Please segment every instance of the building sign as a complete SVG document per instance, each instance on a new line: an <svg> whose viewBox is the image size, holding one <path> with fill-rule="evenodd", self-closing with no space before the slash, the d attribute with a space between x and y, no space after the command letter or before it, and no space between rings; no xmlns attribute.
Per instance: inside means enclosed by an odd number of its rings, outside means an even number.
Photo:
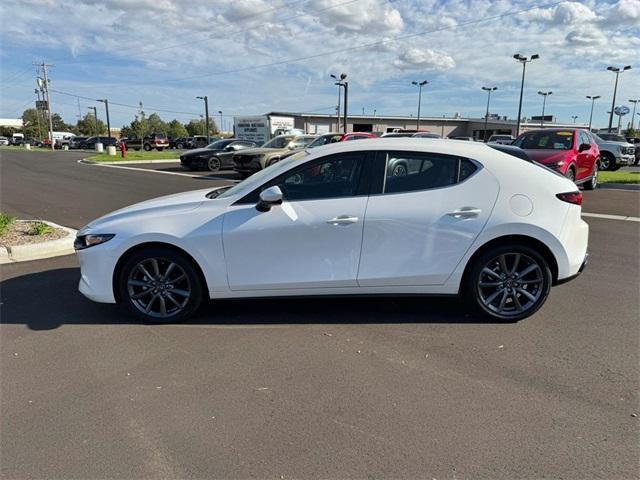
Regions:
<svg viewBox="0 0 640 480"><path fill-rule="evenodd" d="M38 100L34 103L36 104L36 109L41 110L48 110L48 105L46 100Z"/></svg>

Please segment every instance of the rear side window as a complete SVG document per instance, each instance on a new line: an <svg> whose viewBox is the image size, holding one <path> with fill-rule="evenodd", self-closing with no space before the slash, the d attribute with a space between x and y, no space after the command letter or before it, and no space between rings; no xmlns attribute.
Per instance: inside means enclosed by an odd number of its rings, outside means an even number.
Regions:
<svg viewBox="0 0 640 480"><path fill-rule="evenodd" d="M469 160L453 156L437 154L413 152L388 152L386 156L385 175L383 186L383 193L389 194L425 190L449 186L461 182L473 174L477 169L476 165Z"/></svg>

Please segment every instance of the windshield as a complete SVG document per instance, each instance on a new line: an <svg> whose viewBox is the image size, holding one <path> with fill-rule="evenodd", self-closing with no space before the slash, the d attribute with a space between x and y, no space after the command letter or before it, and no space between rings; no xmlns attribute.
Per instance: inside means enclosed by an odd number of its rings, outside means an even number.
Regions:
<svg viewBox="0 0 640 480"><path fill-rule="evenodd" d="M262 148L271 148L278 149L285 148L288 144L294 137L292 136L283 136L285 135L276 137L262 145Z"/></svg>
<svg viewBox="0 0 640 480"><path fill-rule="evenodd" d="M301 158L296 155L292 155L266 168L255 173L243 181L235 185L218 196L218 198L223 198L230 197L242 191L248 191L258 186L263 180L265 178L275 173L281 172L289 168L290 164Z"/></svg>
<svg viewBox="0 0 640 480"><path fill-rule="evenodd" d="M233 142L237 140L234 139L232 140L219 140L214 142L210 144L205 148L209 149L223 149L228 145Z"/></svg>
<svg viewBox="0 0 640 480"><path fill-rule="evenodd" d="M338 142L342 139L342 134L335 134L331 135L323 135L317 138L307 146L310 148L313 148L324 145L332 143Z"/></svg>
<svg viewBox="0 0 640 480"><path fill-rule="evenodd" d="M601 133L603 134L598 134L597 136L604 140L609 141L620 142L627 143L625 139L621 136L616 134L611 134Z"/></svg>
<svg viewBox="0 0 640 480"><path fill-rule="evenodd" d="M539 131L527 132L519 137L514 144L525 150L529 149L536 150L570 150L573 145L573 131L547 131L543 130Z"/></svg>

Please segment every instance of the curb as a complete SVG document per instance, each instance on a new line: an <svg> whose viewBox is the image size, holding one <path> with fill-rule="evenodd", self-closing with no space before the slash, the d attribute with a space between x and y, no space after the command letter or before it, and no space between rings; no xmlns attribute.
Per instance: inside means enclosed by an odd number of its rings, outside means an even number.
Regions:
<svg viewBox="0 0 640 480"><path fill-rule="evenodd" d="M0 247L0 264L4 264L42 259L71 254L75 252L73 245L77 231L48 221L42 221L52 227L61 229L67 232L66 236L62 238L33 244L13 246L11 247Z"/></svg>
<svg viewBox="0 0 640 480"><path fill-rule="evenodd" d="M608 189L622 190L635 191L640 191L640 184L633 184L613 183L599 183L597 188Z"/></svg>
<svg viewBox="0 0 640 480"><path fill-rule="evenodd" d="M140 164L165 163L173 163L180 162L180 158L172 159L166 159L144 160L131 160L119 161L99 162L91 160L85 158L81 160L85 163L91 164L112 165Z"/></svg>

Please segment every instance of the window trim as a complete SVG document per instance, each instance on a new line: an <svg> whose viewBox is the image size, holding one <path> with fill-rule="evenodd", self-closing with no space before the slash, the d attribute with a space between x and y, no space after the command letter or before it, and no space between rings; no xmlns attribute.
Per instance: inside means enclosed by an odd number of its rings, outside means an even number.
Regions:
<svg viewBox="0 0 640 480"><path fill-rule="evenodd" d="M361 197L370 195L370 182L367 182L367 176L371 175L371 171L373 162L371 156L376 151L352 151L348 152L335 153L327 155L308 161L296 166L265 182L233 203L232 205L254 205L258 202L253 197L257 192L257 195L269 185L284 177L295 174L297 170L311 167L319 163L325 162L331 158L337 158L352 155L359 155L361 158L357 160L362 164L357 181L356 190L355 195L324 198L312 198L297 200L289 200L285 198L283 200L287 202L295 202L318 201L336 199L341 199Z"/></svg>

